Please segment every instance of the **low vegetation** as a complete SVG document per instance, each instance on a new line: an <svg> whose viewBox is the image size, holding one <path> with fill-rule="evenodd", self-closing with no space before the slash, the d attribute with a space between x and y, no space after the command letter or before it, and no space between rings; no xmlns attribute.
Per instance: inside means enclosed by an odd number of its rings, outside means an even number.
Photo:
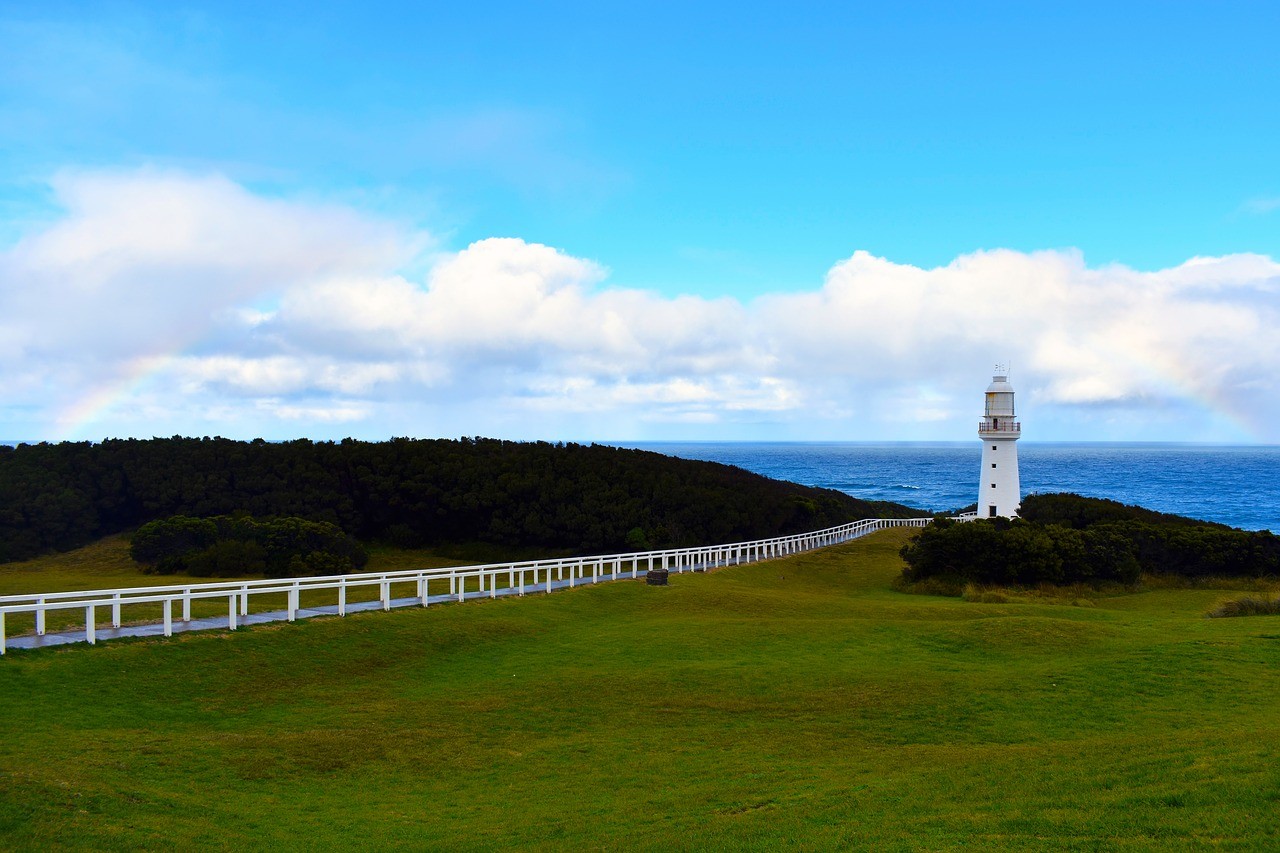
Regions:
<svg viewBox="0 0 1280 853"><path fill-rule="evenodd" d="M1224 601L1212 609L1208 614L1212 618L1251 616L1280 615L1280 597L1273 598L1268 596L1248 595Z"/></svg>
<svg viewBox="0 0 1280 853"><path fill-rule="evenodd" d="M965 584L1003 586L1134 584L1143 573L1202 579L1217 577L1262 578L1280 575L1280 538L1267 531L1245 531L1105 500L1066 494L1032 495L1023 500L1019 519L994 518L961 523L939 518L903 548L903 582L909 585L930 582L926 589L963 588Z"/></svg>
<svg viewBox="0 0 1280 853"><path fill-rule="evenodd" d="M250 575L270 578L343 574L363 568L368 561L368 553L357 541L332 524L296 518L256 520L246 514L202 519L178 516L146 523L132 535L130 554L148 573L161 574L185 573L197 577L236 577Z"/></svg>
<svg viewBox="0 0 1280 853"><path fill-rule="evenodd" d="M468 850L512 849L1238 850L1280 848L1275 812L1280 789L1280 629L1269 619L1204 619L1222 590L1162 588L1097 599L1090 608L1035 601L984 604L894 592L906 531L889 530L850 544L778 561L674 578L668 588L623 581L561 593L180 636L8 654L0 666L0 841L6 849L393 847ZM68 572L87 573L74 553L57 557ZM377 548L369 565L404 557Z"/></svg>

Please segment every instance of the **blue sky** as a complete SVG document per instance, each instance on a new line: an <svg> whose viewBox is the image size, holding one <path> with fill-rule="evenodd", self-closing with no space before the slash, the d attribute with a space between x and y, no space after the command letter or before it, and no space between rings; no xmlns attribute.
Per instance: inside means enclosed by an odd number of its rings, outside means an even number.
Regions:
<svg viewBox="0 0 1280 853"><path fill-rule="evenodd" d="M5 308L0 438L53 438L177 432L279 437L493 434L524 438L966 439L992 360L1012 360L1031 437L1277 442L1274 327L1280 246L1280 7L1273 3L681 4L41 4L0 6L0 309ZM520 304L520 318L475 307Z"/></svg>

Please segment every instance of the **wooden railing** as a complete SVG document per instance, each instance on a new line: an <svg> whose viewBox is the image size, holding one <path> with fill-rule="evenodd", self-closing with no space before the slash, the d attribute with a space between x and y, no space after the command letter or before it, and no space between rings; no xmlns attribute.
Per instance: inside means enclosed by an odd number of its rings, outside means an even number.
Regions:
<svg viewBox="0 0 1280 853"><path fill-rule="evenodd" d="M233 630L251 613L250 597L283 594L285 598L284 618L293 622L301 609L302 593L323 592L337 604L307 606L310 612L319 607L343 617L348 612L349 592L375 586L382 609L391 609L394 588L403 593L412 588L413 598L422 606L469 598L540 592L587 583L644 576L651 569L660 568L679 573L755 562L846 542L890 526L924 527L933 517L901 519L868 519L814 532L760 540L698 547L445 568L294 578L220 582L0 596L0 654L6 653L6 615L33 614L35 636L44 636L49 612L84 611L83 642L96 643L99 608L110 608L112 627L121 627L123 608L129 607L135 615L140 604L157 607L164 637L172 635L176 606L179 618L191 628L193 602L226 600L226 618L215 625Z"/></svg>

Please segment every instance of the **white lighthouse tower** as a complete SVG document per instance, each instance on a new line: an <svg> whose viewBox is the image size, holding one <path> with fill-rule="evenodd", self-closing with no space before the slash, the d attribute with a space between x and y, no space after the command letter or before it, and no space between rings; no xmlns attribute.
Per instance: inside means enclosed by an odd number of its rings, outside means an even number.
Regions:
<svg viewBox="0 0 1280 853"><path fill-rule="evenodd" d="M981 474L977 510L978 517L1015 517L1021 501L1021 495L1016 441L1020 438L1020 424L1016 419L1014 401L1014 389L1008 381L1007 368L998 366L985 395L985 412L978 431L983 444Z"/></svg>

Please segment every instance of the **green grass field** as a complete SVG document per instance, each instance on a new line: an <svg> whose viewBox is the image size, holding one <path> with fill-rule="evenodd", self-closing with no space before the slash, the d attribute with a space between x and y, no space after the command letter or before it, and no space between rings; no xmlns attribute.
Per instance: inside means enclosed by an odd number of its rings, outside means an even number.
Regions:
<svg viewBox="0 0 1280 853"><path fill-rule="evenodd" d="M559 593L149 640L12 653L0 662L0 836L6 849L265 848L638 849L1280 850L1280 616L1209 620L1203 615L1229 591L1167 589L1101 598L1091 608L1046 604L986 604L900 593L891 588L905 531L887 531L855 543L792 559L674 578L667 589L626 581Z"/></svg>

